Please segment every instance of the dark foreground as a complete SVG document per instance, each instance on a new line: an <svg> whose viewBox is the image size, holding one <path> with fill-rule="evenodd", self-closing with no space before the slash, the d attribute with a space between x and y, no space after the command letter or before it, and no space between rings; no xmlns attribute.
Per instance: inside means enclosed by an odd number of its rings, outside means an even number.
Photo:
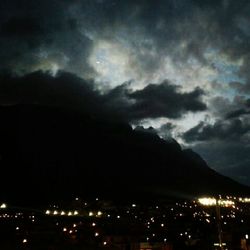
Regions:
<svg viewBox="0 0 250 250"><path fill-rule="evenodd" d="M250 207L249 200L237 197L225 197L210 206L203 205L197 200L190 201L180 200L171 200L163 202L143 204L132 203L128 204L115 204L109 201L102 201L98 199L86 201L77 198L69 204L63 205L52 204L40 210L34 210L2 204L0 211L0 249L8 250L25 249L40 250L44 249L53 250L95 249L140 250L173 250L194 249L198 250L223 249L233 250L240 249L249 250L248 239L250 232Z"/></svg>

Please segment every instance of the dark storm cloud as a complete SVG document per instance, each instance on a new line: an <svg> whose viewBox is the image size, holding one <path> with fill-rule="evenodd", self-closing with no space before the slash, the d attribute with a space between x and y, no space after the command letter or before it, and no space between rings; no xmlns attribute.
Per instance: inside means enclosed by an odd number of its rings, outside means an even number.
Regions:
<svg viewBox="0 0 250 250"><path fill-rule="evenodd" d="M72 74L64 72L60 72L57 77L53 77L48 73L38 71L21 77L17 77L8 75L2 75L0 79L0 101L1 105L28 104L36 104L58 106L78 109L80 107L83 112L92 110L93 115L97 112L97 106L100 102L99 94L93 89L93 84L82 79Z"/></svg>
<svg viewBox="0 0 250 250"><path fill-rule="evenodd" d="M22 37L29 37L36 36L40 34L42 34L42 30L37 20L30 18L20 18L13 17L13 18L8 20L7 22L3 23L0 30L1 30L1 34L2 36L11 37L17 37L15 38Z"/></svg>
<svg viewBox="0 0 250 250"><path fill-rule="evenodd" d="M0 100L2 104L25 102L42 103L46 100L47 104L78 106L94 113L115 116L128 121L164 117L178 119L188 112L208 111L217 122L213 124L201 123L183 134L186 141L194 143L201 142L208 150L214 140L224 149L233 144L233 139L240 138L237 148L246 149L249 107L244 103L245 97L240 96L231 101L232 96L237 92L243 95L250 93L250 15L250 2L246 0L237 1L229 0L210 1L206 0L161 0L157 1L147 0L110 1L106 0L77 0L73 1L47 0L40 1L26 0L1 0L0 5L0 71L14 72L26 76L8 79L4 84L0 84ZM171 83L152 84L136 91L131 91L129 82L114 88L125 80L117 80L110 91L103 94L94 89L96 80L100 73L95 67L96 60L91 64L89 59L99 41L104 41L112 44L119 44L118 48L126 52L129 63L125 66L126 80L130 80L136 76L146 82L160 82L164 79L170 79L169 72L176 78L184 71L188 71L178 84L185 85L185 81L193 74L192 67L198 64L199 68L212 69L220 75L227 65L221 68L215 63L208 60L207 54L214 56L223 57L223 63L236 62L236 80L232 79L230 86L230 98L223 96L228 83L222 83L225 88L218 96L210 95L207 106L202 102L203 90L194 88L203 84L199 79L188 88L190 92L180 92L176 86ZM26 74L38 70L51 71L64 70L72 73L72 76L61 73L55 78L42 73ZM215 166L226 163L221 153ZM114 65L121 64L126 61L122 56L116 59ZM217 153L215 149L206 159L212 159ZM114 66L111 70L111 76L119 71ZM93 82L82 80L74 75L80 76L85 79L94 79ZM160 80L155 81L150 79L162 75ZM172 135L171 126L164 129ZM167 62L170 62L170 69L166 70ZM100 89L105 89L101 80ZM225 154L233 152L225 149ZM215 92L219 87L214 85ZM114 52L111 45L110 53ZM230 145L226 146L231 137ZM187 64L192 66L186 69ZM33 85L35 79L38 83ZM235 155L241 151L236 150ZM157 132L163 131L164 127Z"/></svg>
<svg viewBox="0 0 250 250"><path fill-rule="evenodd" d="M45 59L38 56L41 51L48 55L48 60L58 63L61 68L78 74L94 76L95 72L88 62L89 55L96 40L102 39L117 42L130 47L135 58L134 67L140 74L149 74L159 68L165 55L169 55L175 63L186 61L191 55L205 64L204 51L208 49L222 50L232 57L248 55L247 34L246 28L248 20L249 1L245 1L235 4L235 1L221 1L207 2L201 1L161 0L156 2L150 0L142 1L91 1L87 0L83 1L39 1L35 3L30 0L14 1L2 1L0 25L2 29L1 53L6 61L0 66L4 69L11 67L17 70L29 72L37 64L36 70L46 66L38 64ZM10 45L8 42L10 34L13 38ZM3 51L8 50L8 55ZM61 55L59 61L57 55ZM29 46L30 42L34 46Z"/></svg>
<svg viewBox="0 0 250 250"><path fill-rule="evenodd" d="M44 73L40 71L19 77L15 77L7 75L2 75L0 82L0 101L2 105L9 105L19 103L36 103L40 104L61 106L74 108L92 115L113 116L128 121L151 117L165 117L178 118L189 111L202 111L206 109L205 104L201 101L202 91L198 89L188 93L182 93L178 92L178 88L166 81L158 85L151 84L141 90L133 91L129 89L129 83L126 83L113 89L107 93L101 94L95 89L93 82L86 81L72 74L64 72L60 72L57 76L53 77L48 73Z"/></svg>
<svg viewBox="0 0 250 250"><path fill-rule="evenodd" d="M250 114L250 111L248 110L243 109L240 109L233 111L228 114L227 114L226 118L229 119L230 119L242 116L242 115L246 115Z"/></svg>
<svg viewBox="0 0 250 250"><path fill-rule="evenodd" d="M133 117L138 119L149 118L166 117L173 118L177 118L181 117L184 112L190 111L194 112L206 110L206 106L201 100L201 98L204 93L201 89L198 88L191 92L187 93L180 93L177 86L172 85L167 81L160 84L150 84L143 89L134 92L129 94L129 97L136 101L131 110Z"/></svg>
<svg viewBox="0 0 250 250"><path fill-rule="evenodd" d="M169 81L165 81L159 84L150 84L141 90L133 91L129 88L130 83L126 83L113 89L107 94L104 97L106 105L120 113L130 121L134 121L149 118L153 118L166 117L175 119L182 117L185 113L190 112L198 112L206 110L206 105L202 102L202 97L205 93L200 89L196 89L190 92L181 93L179 87L168 82Z"/></svg>
<svg viewBox="0 0 250 250"><path fill-rule="evenodd" d="M250 131L250 126L249 122L246 122L236 118L236 119L229 120L225 121L220 120L215 122L213 125L209 124L205 124L204 122L201 122L196 126L187 131L183 134L183 138L188 142L218 140L223 140L228 141L236 139L238 140L245 135Z"/></svg>
<svg viewBox="0 0 250 250"><path fill-rule="evenodd" d="M86 74L87 78L89 73L95 72L86 62L92 43L77 27L77 22L74 21L68 12L68 8L70 5L63 1L39 1L35 3L32 1L1 1L0 12L0 32L1 36L0 45L1 64L0 71L7 70L23 74L38 70L50 70L55 63L59 69L67 68L68 71Z"/></svg>

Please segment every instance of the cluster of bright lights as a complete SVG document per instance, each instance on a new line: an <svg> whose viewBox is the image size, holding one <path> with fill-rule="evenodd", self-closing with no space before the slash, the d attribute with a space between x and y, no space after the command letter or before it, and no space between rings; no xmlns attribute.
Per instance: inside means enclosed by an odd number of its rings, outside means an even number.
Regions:
<svg viewBox="0 0 250 250"><path fill-rule="evenodd" d="M230 207L235 205L235 202L231 200L227 200L226 198L226 200L220 199L216 200L215 198L205 197L203 198L199 198L198 201L201 205L208 206L215 206L217 203L219 206L226 207Z"/></svg>
<svg viewBox="0 0 250 250"><path fill-rule="evenodd" d="M199 198L198 201L201 205L208 206L212 206L216 205L216 199L214 198Z"/></svg>
<svg viewBox="0 0 250 250"><path fill-rule="evenodd" d="M240 196L239 200L240 202L245 203L250 203L250 198L241 198Z"/></svg>
<svg viewBox="0 0 250 250"><path fill-rule="evenodd" d="M92 216L100 217L104 214L100 211L97 212L89 211L88 215L90 216L88 217L94 217Z"/></svg>
<svg viewBox="0 0 250 250"><path fill-rule="evenodd" d="M47 210L46 210L45 214L48 215L60 216L58 215L63 216L78 216L79 214L79 212L75 210L76 211L72 211L64 212L66 211L61 211L53 210L55 211Z"/></svg>

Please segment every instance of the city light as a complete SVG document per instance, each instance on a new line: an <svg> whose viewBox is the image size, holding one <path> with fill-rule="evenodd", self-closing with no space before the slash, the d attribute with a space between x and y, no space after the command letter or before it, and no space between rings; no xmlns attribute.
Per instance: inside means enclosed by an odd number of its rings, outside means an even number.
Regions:
<svg viewBox="0 0 250 250"><path fill-rule="evenodd" d="M199 198L198 201L201 205L207 206L211 206L216 205L216 199L214 198Z"/></svg>
<svg viewBox="0 0 250 250"><path fill-rule="evenodd" d="M2 209L6 209L7 208L7 204L6 203L2 203L0 207Z"/></svg>
<svg viewBox="0 0 250 250"><path fill-rule="evenodd" d="M235 205L235 202L231 200L225 199L227 200L221 199L215 200L217 199L209 197L205 197L203 198L199 198L198 201L201 205L208 206L215 206L217 203L219 206L226 207L230 207Z"/></svg>
<svg viewBox="0 0 250 250"><path fill-rule="evenodd" d="M97 216L101 216L102 214L101 210L100 212L99 210L97 213Z"/></svg>

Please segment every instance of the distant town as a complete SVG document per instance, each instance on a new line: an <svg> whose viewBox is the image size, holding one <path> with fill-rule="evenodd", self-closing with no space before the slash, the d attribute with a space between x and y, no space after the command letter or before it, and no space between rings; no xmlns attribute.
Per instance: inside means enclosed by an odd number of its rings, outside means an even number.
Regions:
<svg viewBox="0 0 250 250"><path fill-rule="evenodd" d="M33 209L22 207L16 207L4 202L0 206L0 249L37 249L48 249L52 250L63 249L91 249L144 250L170 250L197 249L208 250L213 249L234 250L239 249L246 250L250 249L250 197L222 196L217 197L201 197L193 200L171 199L157 203L152 202L123 204L97 198L85 200L79 197L73 198L69 204L50 204L42 209Z"/></svg>

